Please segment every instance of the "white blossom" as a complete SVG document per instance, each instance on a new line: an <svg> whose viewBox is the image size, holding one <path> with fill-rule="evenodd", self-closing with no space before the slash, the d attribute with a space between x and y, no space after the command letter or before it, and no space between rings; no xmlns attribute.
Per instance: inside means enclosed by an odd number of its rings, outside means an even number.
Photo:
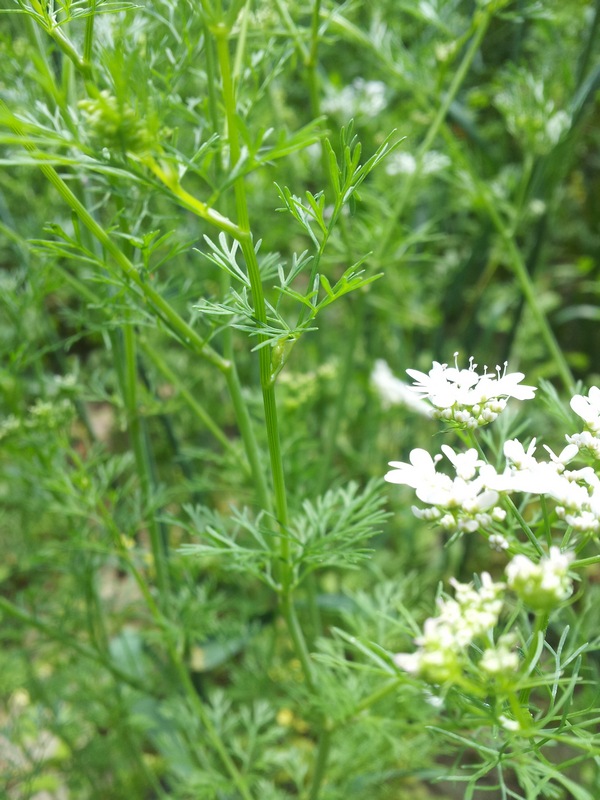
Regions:
<svg viewBox="0 0 600 800"><path fill-rule="evenodd" d="M412 154L402 151L395 151L386 161L386 171L388 175L406 174L410 175L417 172L418 166L417 159ZM449 166L451 162L450 158L445 154L435 151L429 151L423 155L420 170L420 174L424 175L433 174L442 170Z"/></svg>
<svg viewBox="0 0 600 800"><path fill-rule="evenodd" d="M576 395L572 398L570 404L574 412L583 419L586 428L583 432L566 437L568 442L581 450L585 450L591 452L596 459L600 459L600 388L594 386L590 388L587 397L580 395Z"/></svg>
<svg viewBox="0 0 600 800"><path fill-rule="evenodd" d="M431 683L441 684L456 679L466 658L466 651L471 643L476 639L488 636L497 623L503 602L502 598L505 587L504 583L494 583L488 573L482 573L480 586L477 590L470 584L462 584L455 580L451 581L455 591L455 598L439 599L438 604L438 615L426 620L423 627L423 633L414 640L418 648L415 653L397 653L394 658L396 665L409 673L418 675Z"/></svg>
<svg viewBox="0 0 600 800"><path fill-rule="evenodd" d="M519 666L519 655L512 649L514 642L513 637L507 636L500 639L495 647L486 649L483 653L478 666L487 674L492 677L500 677L508 675L517 671Z"/></svg>
<svg viewBox="0 0 600 800"><path fill-rule="evenodd" d="M506 550L509 546L508 540L501 534L491 534L488 540L491 548L499 552Z"/></svg>
<svg viewBox="0 0 600 800"><path fill-rule="evenodd" d="M495 419L505 408L507 398L512 397L520 400L531 399L534 395L535 387L520 384L524 377L523 373L506 373L506 363L503 371L498 365L495 373L488 373L485 366L483 376L476 372L477 365L470 359L468 369L461 369L457 366L455 353L455 368L435 361L431 370L427 373L410 369L406 371L415 382L414 391L430 402L434 409L433 413L434 417L456 423L459 427L473 428L487 424Z"/></svg>
<svg viewBox="0 0 600 800"><path fill-rule="evenodd" d="M568 598L572 592L572 581L568 574L569 564L574 558L574 552L566 552L562 553L558 547L551 547L548 556L544 557L536 564L527 557L521 554L515 556L506 568L507 584L520 598L523 602L535 609L544 610L549 610Z"/></svg>
<svg viewBox="0 0 600 800"><path fill-rule="evenodd" d="M500 715L498 721L502 726L506 730L514 732L520 730L521 726L517 720L511 719L504 715Z"/></svg>
<svg viewBox="0 0 600 800"><path fill-rule="evenodd" d="M595 436L590 431L584 431L584 432L571 435L566 437L568 442L576 446L580 450L586 450L592 453L596 459L600 459L600 438Z"/></svg>
<svg viewBox="0 0 600 800"><path fill-rule="evenodd" d="M594 434L600 433L600 388L594 386L590 388L587 398L581 395L575 395L570 402L571 407L575 413L583 419L588 430Z"/></svg>
<svg viewBox="0 0 600 800"><path fill-rule="evenodd" d="M500 493L494 488L490 488L490 470L494 472L493 467L484 464L479 458L476 449L471 449L464 453L457 453L449 446L443 444L442 449L455 470L457 476L453 478L435 469L442 458L441 454L432 457L427 451L419 448L412 450L409 456L409 462L390 462L391 469L385 476L385 481L409 486L414 489L419 500L432 508L425 509L412 508L418 518L438 521L444 529L451 531L473 532L503 518L505 512L496 506ZM485 477L477 473L479 469Z"/></svg>
<svg viewBox="0 0 600 800"><path fill-rule="evenodd" d="M359 76L352 83L338 90L328 86L326 97L323 102L323 109L327 114L339 115L345 118L355 118L359 116L370 119L378 115L387 106L386 87L384 82L376 80L366 80Z"/></svg>

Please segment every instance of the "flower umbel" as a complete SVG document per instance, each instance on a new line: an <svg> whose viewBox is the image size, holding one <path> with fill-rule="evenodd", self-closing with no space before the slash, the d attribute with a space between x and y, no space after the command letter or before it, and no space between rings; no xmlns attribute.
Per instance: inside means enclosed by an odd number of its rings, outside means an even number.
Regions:
<svg viewBox="0 0 600 800"><path fill-rule="evenodd" d="M549 555L536 564L524 555L516 555L506 567L507 584L520 598L524 602L532 608L538 610L548 611L567 599L572 594L572 580L568 575L569 564L575 557L573 551L561 552L557 546L550 547Z"/></svg>
<svg viewBox="0 0 600 800"><path fill-rule="evenodd" d="M414 640L419 649L414 653L397 653L394 658L396 665L407 672L416 674L431 683L438 684L457 681L463 669L468 663L467 650L474 640L487 637L496 625L502 608L505 584L493 582L489 574L484 572L480 577L481 585L476 589L470 584L462 584L455 580L451 581L455 591L455 598L438 600L439 610L438 616L427 619L424 625L423 634Z"/></svg>
<svg viewBox="0 0 600 800"><path fill-rule="evenodd" d="M456 474L455 479L436 470L436 465L443 458L441 454L432 458L427 451L417 448L410 452L410 463L400 462L390 462L392 469L384 476L387 482L407 485L415 489L418 500L432 507L425 509L412 508L413 513L420 518L438 521L441 526L450 531L473 532L483 527L489 527L493 521L503 521L505 511L496 505L499 499L499 492L489 487L489 482L498 479L495 469L479 459L477 451L473 448L464 453L455 453L451 447L442 444L442 450L453 466Z"/></svg>
<svg viewBox="0 0 600 800"><path fill-rule="evenodd" d="M476 428L494 421L506 406L507 398L511 397L521 400L534 398L535 387L520 384L524 377L523 373L506 373L507 363L503 368L496 366L496 373L488 373L485 366L483 376L476 372L477 365L471 356L468 369L459 369L457 361L457 353L455 353L455 367L434 362L433 367L427 374L411 369L407 370L408 375L416 382L412 389L432 404L434 417L451 422L462 428Z"/></svg>

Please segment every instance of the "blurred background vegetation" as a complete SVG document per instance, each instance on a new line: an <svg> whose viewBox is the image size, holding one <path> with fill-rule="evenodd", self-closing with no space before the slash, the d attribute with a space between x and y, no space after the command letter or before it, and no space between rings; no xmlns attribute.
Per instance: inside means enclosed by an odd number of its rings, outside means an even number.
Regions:
<svg viewBox="0 0 600 800"><path fill-rule="evenodd" d="M210 15L221 3L1 2L0 153L0 591L5 600L0 659L0 763L7 798L235 798L210 747L196 748L204 730L178 688L157 625L121 553L153 584L146 523L151 516L169 543L176 640L198 693L260 798L306 797L315 745L301 674L268 587L215 556L193 561L176 551L215 518L254 504L254 492L225 383L211 365L180 345L126 279L98 266L107 257L38 169L41 151L150 284L218 350L229 334L195 306L223 295L226 285L202 237L215 231L179 205L142 162L147 149L157 152L190 193L234 217L233 185ZM373 170L342 214L321 260L331 284L365 255L363 269L381 278L338 301L295 346L277 384L290 505L299 512L307 498L382 477L389 459L404 459L412 447L429 445L438 427L404 408L384 408L369 381L375 361L383 357L400 377L406 368L429 369L432 360L504 364L525 373L528 385L546 379L565 401L570 387L538 324L541 309L575 379L598 384L600 231L599 4L577 0L477 3L466 0L295 2L257 0L224 7L236 21L230 37L246 178L253 232L268 276L269 256L286 264L313 245L283 206L277 185L299 195L324 192L326 210L334 197L324 137L340 158L341 129L351 125L366 161L392 131L397 147ZM340 723L353 714L353 700L376 688L378 677L335 661L344 647L335 626L397 650L411 640L394 619L403 604L420 620L429 613L439 578L489 568L496 557L477 541L448 553L439 534L410 514L410 494L394 491L360 571L325 563L316 574L317 620L298 599L311 650L319 649L329 714ZM407 686L372 713L347 725L333 755L322 798L462 798L454 786L430 783L445 771L444 745L423 728L437 711ZM151 465L150 492L138 477L128 437L122 326L133 325L138 339L138 410ZM236 331L231 346L264 451L255 341ZM560 448L565 431L539 417L535 423L550 445ZM62 32L89 61L75 62L59 39ZM201 404L218 432L201 423L194 401ZM44 14L54 10L59 27L44 31ZM582 637L594 627L592 613L581 615ZM598 777L582 771L582 782L600 792ZM280 296L266 277L265 292L273 304ZM291 299L282 298L283 313L296 314ZM519 430L513 416L500 433ZM536 308L523 287L533 287Z"/></svg>

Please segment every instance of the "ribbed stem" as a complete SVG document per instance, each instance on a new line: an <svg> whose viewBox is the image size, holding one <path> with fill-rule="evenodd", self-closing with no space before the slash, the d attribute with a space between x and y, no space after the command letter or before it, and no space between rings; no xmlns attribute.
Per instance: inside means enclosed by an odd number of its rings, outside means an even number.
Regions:
<svg viewBox="0 0 600 800"><path fill-rule="evenodd" d="M274 381L272 377L271 348L267 345L259 349L259 369L274 498L274 511L280 530L279 574L281 607L297 656L301 663L307 685L314 688L314 674L303 633L296 616L293 601L293 572L288 524L288 512L284 470L281 449ZM259 266L252 239L244 179L240 177L234 183L238 227L241 233L235 237L240 244L244 257L251 288L255 316L259 324L267 324L266 306ZM227 27L221 23L213 27L217 48L217 54L220 68L230 154L230 168L236 164L240 156L239 134L236 116L235 92L231 70ZM258 344L266 343L266 337L259 332Z"/></svg>

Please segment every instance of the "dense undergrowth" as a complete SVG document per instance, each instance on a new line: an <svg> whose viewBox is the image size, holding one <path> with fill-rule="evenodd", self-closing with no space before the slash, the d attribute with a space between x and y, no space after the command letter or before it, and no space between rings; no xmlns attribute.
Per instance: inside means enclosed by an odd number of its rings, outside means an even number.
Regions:
<svg viewBox="0 0 600 800"><path fill-rule="evenodd" d="M600 382L598 283L600 177L598 3L519 0L217 1L134 3L3 1L0 30L0 554L0 764L6 800L29 798L231 800L415 800L492 797L593 800L600 795L598 723L598 519L595 499L600 403L590 388ZM397 382L406 369L418 370L439 421ZM470 356L493 377L476 399ZM454 365L453 380L427 377L433 362ZM504 362L538 392L506 383ZM396 466L399 489L382 482L390 459Z"/></svg>

